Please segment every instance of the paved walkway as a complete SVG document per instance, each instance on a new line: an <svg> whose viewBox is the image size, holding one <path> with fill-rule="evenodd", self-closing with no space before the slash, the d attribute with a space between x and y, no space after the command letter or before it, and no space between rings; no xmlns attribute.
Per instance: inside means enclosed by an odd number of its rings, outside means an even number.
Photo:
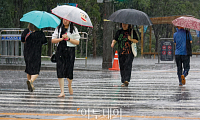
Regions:
<svg viewBox="0 0 200 120"><path fill-rule="evenodd" d="M131 80L129 87L120 87L120 75L119 71L101 70L101 59L91 60L88 64L87 70L83 70L84 66L80 61L76 61L74 76L73 86L74 94L69 96L67 85L67 80L65 80L65 98L57 98L60 92L60 89L57 80L55 70L42 70L40 75L34 83L36 89L33 93L28 92L26 82L26 75L23 70L0 70L0 120L33 120L39 119L50 120L54 119L65 120L97 120L95 119L104 120L151 120L186 120L191 119L193 120L200 119L200 93L199 95L200 89L199 77L200 71L200 58L191 58L191 70L186 80L186 85L182 87L178 87L178 81L176 73L176 65L172 63L168 64L154 64L158 61L154 59L135 59L133 63L133 68ZM55 66L50 63L45 62L45 66Z"/></svg>
<svg viewBox="0 0 200 120"><path fill-rule="evenodd" d="M160 63L159 63L157 58L155 59L142 59L139 57L138 57L133 60L133 64L132 70L147 70L147 69L151 70L155 70L170 69L176 67L176 65L174 61L160 61ZM100 58L92 59L94 58L89 58L86 60L75 60L75 64L74 69L77 70L89 70L91 71L102 70L102 57L98 57ZM0 70L24 70L25 68L25 64L0 64ZM51 62L52 61L42 61L41 71L42 70L55 70L56 66L56 64ZM199 63L200 65L200 56L196 57L197 56L193 56L191 59L191 69L200 68ZM165 65L167 64L172 64L170 65Z"/></svg>

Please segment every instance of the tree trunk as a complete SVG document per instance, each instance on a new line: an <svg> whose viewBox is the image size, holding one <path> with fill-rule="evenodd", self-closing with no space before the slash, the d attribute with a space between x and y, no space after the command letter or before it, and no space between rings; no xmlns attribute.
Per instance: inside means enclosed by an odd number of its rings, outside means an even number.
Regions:
<svg viewBox="0 0 200 120"><path fill-rule="evenodd" d="M19 0L18 2L19 6L19 12L18 10L19 15L19 19L20 21L20 19L23 15L23 9L22 8L23 0ZM21 28L21 22L19 21L19 28Z"/></svg>
<svg viewBox="0 0 200 120"><path fill-rule="evenodd" d="M112 67L112 50L111 45L113 34L113 26L112 22L104 21L104 25L103 38L103 60L102 67L103 69L107 69ZM108 18L113 12L113 7L111 2L105 2L104 5L104 19L108 19Z"/></svg>
<svg viewBox="0 0 200 120"><path fill-rule="evenodd" d="M96 35L96 31L97 30L93 29L93 58L96 58L96 39L97 39Z"/></svg>
<svg viewBox="0 0 200 120"><path fill-rule="evenodd" d="M154 24L153 28L156 41L155 50L155 52L158 52L158 47L159 35L159 31L158 33L157 28L159 28L158 24L156 27Z"/></svg>
<svg viewBox="0 0 200 120"><path fill-rule="evenodd" d="M97 37L97 24L96 19L95 17L94 21L92 34L93 38L93 58L96 58L96 51L97 43L96 45Z"/></svg>
<svg viewBox="0 0 200 120"><path fill-rule="evenodd" d="M15 6L14 10L13 21L15 27L17 27L17 17L18 7L17 0L14 0L13 3L14 7Z"/></svg>
<svg viewBox="0 0 200 120"><path fill-rule="evenodd" d="M55 45L51 43L51 39L53 38L50 37L46 39L48 40L47 47L48 51L47 52L47 56L51 56L53 51L52 48L53 47L54 48L56 47L51 45ZM47 12L51 13L51 5L48 4L46 7ZM49 36L50 36L53 34L51 33L46 34ZM46 2L50 3L50 1L49 0ZM51 28L50 28L50 30L55 30Z"/></svg>

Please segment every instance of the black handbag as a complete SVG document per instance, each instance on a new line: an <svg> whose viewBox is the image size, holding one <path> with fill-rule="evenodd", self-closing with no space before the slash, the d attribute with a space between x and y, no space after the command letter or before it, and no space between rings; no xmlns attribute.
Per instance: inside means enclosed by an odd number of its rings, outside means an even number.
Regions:
<svg viewBox="0 0 200 120"><path fill-rule="evenodd" d="M56 43L54 46L54 51L52 55L50 60L52 61L50 62L56 63L57 62L56 57L57 45Z"/></svg>
<svg viewBox="0 0 200 120"><path fill-rule="evenodd" d="M54 54L56 53L52 54L51 58L51 62L56 63L57 62L56 59L56 54Z"/></svg>
<svg viewBox="0 0 200 120"><path fill-rule="evenodd" d="M187 55L192 56L192 49L189 36L189 32L190 31L186 30L186 43Z"/></svg>
<svg viewBox="0 0 200 120"><path fill-rule="evenodd" d="M54 51L52 55L50 60L52 61L50 62L56 63L57 62L56 57L56 50L55 46L57 46L57 44L55 44L54 49ZM58 36L59 34L59 30L61 29L58 29ZM59 36L56 37L59 38Z"/></svg>

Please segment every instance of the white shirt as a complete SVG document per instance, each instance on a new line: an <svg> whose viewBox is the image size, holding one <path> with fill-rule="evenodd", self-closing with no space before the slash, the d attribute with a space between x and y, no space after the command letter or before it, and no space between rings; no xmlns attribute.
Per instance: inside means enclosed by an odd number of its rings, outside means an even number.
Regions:
<svg viewBox="0 0 200 120"><path fill-rule="evenodd" d="M79 41L80 37L78 30L75 26L72 35L70 32L70 26L69 26L67 31L67 35L70 39L74 39ZM58 34L58 27L57 27L52 35L52 39L55 39L59 37L60 38L61 31L61 27ZM74 47L77 45L70 43L72 42L66 41L67 42L67 46L70 47Z"/></svg>

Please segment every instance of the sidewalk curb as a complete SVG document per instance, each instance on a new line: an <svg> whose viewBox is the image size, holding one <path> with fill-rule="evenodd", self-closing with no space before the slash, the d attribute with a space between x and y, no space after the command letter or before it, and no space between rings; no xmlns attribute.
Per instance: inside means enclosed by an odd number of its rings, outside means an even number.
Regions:
<svg viewBox="0 0 200 120"><path fill-rule="evenodd" d="M0 64L0 70L25 70L26 66L24 65L9 65L11 64L7 65L6 64L4 65ZM74 68L74 70L83 71L101 71L105 69L98 69L84 68ZM41 69L39 70L45 70L56 71L56 67L54 66L49 66L41 65Z"/></svg>

